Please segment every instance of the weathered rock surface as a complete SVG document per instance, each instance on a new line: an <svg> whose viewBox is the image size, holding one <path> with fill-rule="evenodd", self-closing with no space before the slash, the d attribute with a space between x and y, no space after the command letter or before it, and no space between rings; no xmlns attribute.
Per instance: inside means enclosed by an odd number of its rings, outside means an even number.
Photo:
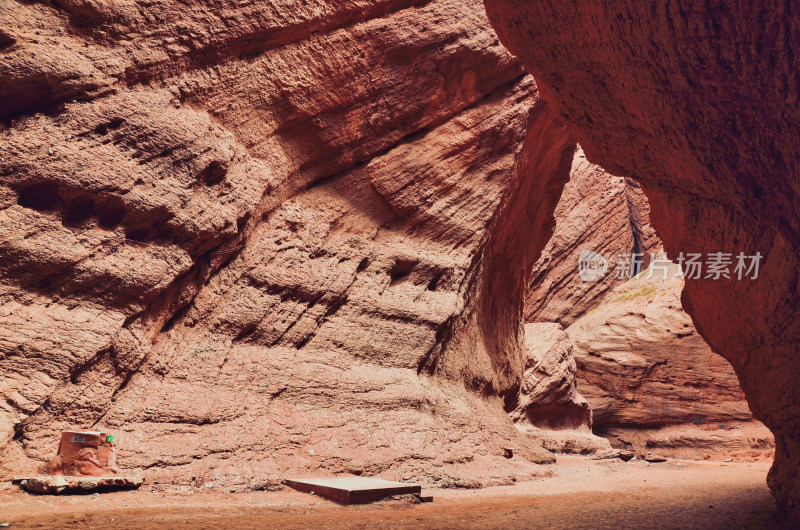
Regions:
<svg viewBox="0 0 800 530"><path fill-rule="evenodd" d="M601 429L605 426L654 427L685 423L690 424L696 416L709 423L751 420L752 416L730 363L712 351L693 326L690 317L681 307L680 296L684 281L675 275L679 268L671 264L666 272L651 268L609 292L601 304L567 328L566 332L573 343L575 359L578 366L578 391L585 396L593 411L595 429Z"/></svg>
<svg viewBox="0 0 800 530"><path fill-rule="evenodd" d="M0 114L5 118L0 161L0 396L0 466L12 473L37 471L55 450L57 432L81 427L116 433L121 468L141 468L150 481L214 487L265 488L291 473L344 471L398 478L411 473L425 485L486 484L537 473L534 463L551 461L553 456L516 430L503 409L518 392L523 361L522 298L529 270L552 233L552 212L568 175L575 144L539 97L532 81L496 39L477 0L220 3L213 4L73 1L54 4L9 2L0 7ZM502 459L502 447L519 447L514 460Z"/></svg>
<svg viewBox="0 0 800 530"><path fill-rule="evenodd" d="M46 493L57 494L66 491L74 491L87 492L95 490L107 491L111 489L132 489L140 487L143 482L142 478L134 475L126 476L86 477L48 475L31 477L19 481L20 485L29 491L40 493Z"/></svg>
<svg viewBox="0 0 800 530"><path fill-rule="evenodd" d="M772 449L770 432L756 420L752 422L753 437L744 437L740 428L704 433L701 429L723 422L750 425L752 417L731 364L712 352L680 306L680 294L684 282L675 276L677 268L670 264L666 282L660 263L648 281L649 270L629 282L619 270L620 254L642 253L642 268L646 268L653 254L663 259L656 251L660 241L649 223L649 207L643 193L632 181L612 176L588 162L580 149L574 157L570 179L555 211L557 229L534 268L533 281L526 300L526 318L559 322L568 330L564 332L558 324L527 324L526 345L535 358L560 359L560 370L549 370L551 386L580 388L594 414L593 420L575 422L618 443L632 443L638 454L645 455L652 446L671 456L724 455L747 449L763 454ZM535 407L549 398L524 391L531 386L529 369L523 381L520 406L538 410L541 417L534 424L547 428L548 421L571 417L569 411ZM608 260L608 272L595 281L583 281L578 274L579 254L585 249L593 250ZM571 448L602 450L594 439L583 436L585 443L582 447L577 434ZM511 413L519 428L525 428L524 414ZM696 428L691 423L699 416L707 427ZM551 450L564 450L550 442L543 444ZM562 391L557 398L570 402Z"/></svg>
<svg viewBox="0 0 800 530"><path fill-rule="evenodd" d="M525 326L526 348L525 369L522 379L517 406L510 414L518 429L552 451L571 453L587 453L610 449L609 443L605 439L592 435L592 412L584 397L577 392L576 365L571 340L558 323L532 323Z"/></svg>
<svg viewBox="0 0 800 530"><path fill-rule="evenodd" d="M485 0L488 14L501 39L535 77L545 100L556 106L591 161L614 173L638 179L651 203L651 220L671 258L682 252L763 254L758 281L689 279L683 293L683 305L710 346L733 364L753 413L776 434L776 457L768 481L778 501L800 521L800 434L800 380L795 376L800 340L800 213L800 144L796 141L800 123L800 80L796 60L800 42L800 6L794 1L766 8L762 3L722 0L711 5L686 2Z"/></svg>
<svg viewBox="0 0 800 530"><path fill-rule="evenodd" d="M579 148L574 157L570 177L555 211L556 227L553 235L533 269L525 302L525 317L527 322L557 322L566 328L578 317L598 305L609 290L626 281L632 275L629 269L620 274L616 267L624 262L619 255L641 254L641 268L646 268L652 252L656 251L662 243L649 223L649 205L639 186L632 180L611 175L598 166L587 161L583 151ZM605 275L595 281L583 281L578 274L579 257L584 250L594 251L608 260L608 269Z"/></svg>
<svg viewBox="0 0 800 530"><path fill-rule="evenodd" d="M526 341L526 352L525 367L518 405L512 416L515 420L525 421L538 427L572 427L591 426L591 411L585 399L577 392L576 367L571 340L556 322L525 325Z"/></svg>
<svg viewBox="0 0 800 530"><path fill-rule="evenodd" d="M607 427L603 429L603 436L611 440L612 444L623 443L629 444L636 454L643 456L649 453L655 453L672 458L691 459L707 459L724 460L730 458L740 461L750 461L774 457L774 437L767 427L755 420L749 421L728 421L720 423L697 425L689 424L671 425L653 428Z"/></svg>
<svg viewBox="0 0 800 530"><path fill-rule="evenodd" d="M609 292L603 302L578 320L566 330L572 344L577 367L577 386L593 410L593 431L613 441L630 443L639 455L646 455L651 449L667 456L689 458L709 454L718 455L771 456L774 448L773 436L765 426L753 418L730 363L712 351L694 327L689 316L680 306L680 294L684 283L675 265L665 263L661 254L655 266ZM701 425L693 424L698 417Z"/></svg>

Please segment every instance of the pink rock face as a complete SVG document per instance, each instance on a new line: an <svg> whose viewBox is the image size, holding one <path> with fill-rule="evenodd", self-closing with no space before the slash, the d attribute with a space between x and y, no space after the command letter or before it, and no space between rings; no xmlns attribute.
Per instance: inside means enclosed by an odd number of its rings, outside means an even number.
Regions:
<svg viewBox="0 0 800 530"><path fill-rule="evenodd" d="M766 11L761 3L721 1L710 7L683 6L675 3L528 0L485 0L487 12L502 41L537 79L544 99L556 106L590 159L610 171L638 179L650 200L653 224L672 258L680 252L726 252L764 255L758 282L689 280L683 292L683 304L708 344L732 363L755 416L763 421L776 435L776 458L768 481L778 501L800 521L800 418L798 411L800 384L795 371L800 333L798 275L800 268L800 195L797 178L800 171L797 136L800 125L800 83L794 58L800 45L800 21L795 4L782 4Z"/></svg>
<svg viewBox="0 0 800 530"><path fill-rule="evenodd" d="M518 406L511 416L518 424L525 423L541 428L592 428L592 413L584 398L577 392L576 367L572 341L557 323L534 323L525 325L526 341L526 359Z"/></svg>
<svg viewBox="0 0 800 530"><path fill-rule="evenodd" d="M680 295L684 281L674 276L677 267L671 266L666 282L660 272L647 279L650 270L610 291L602 303L565 330L574 345L573 349L578 368L578 388L592 407L596 429L612 426L633 428L666 426L676 424L691 424L696 416L709 424L731 421L750 421L752 417L730 363L712 351L694 327L688 314L681 308Z"/></svg>
<svg viewBox="0 0 800 530"><path fill-rule="evenodd" d="M592 411L586 400L577 390L576 367L572 341L558 323L531 323L525 325L525 363L517 404L510 414L517 428L527 437L540 443L547 449L561 453L595 453L599 451L610 452L611 447L608 441L592 434Z"/></svg>
<svg viewBox="0 0 800 530"><path fill-rule="evenodd" d="M662 243L649 223L649 204L636 182L612 175L588 161L580 148L575 154L569 179L555 211L556 227L553 235L533 268L525 301L525 318L527 322L558 322L565 327L570 325L574 320L600 303L609 290L624 282L627 277L616 273L615 265L620 255L642 254L642 268L646 268L652 252L659 248ZM608 261L607 273L594 281L585 281L578 275L578 264L581 253L587 250L598 253Z"/></svg>
<svg viewBox="0 0 800 530"><path fill-rule="evenodd" d="M0 193L0 349L0 464L8 474L38 470L55 450L58 431L78 428L117 432L119 467L144 469L150 481L244 489L271 487L288 474L350 472L399 478L409 473L426 485L489 484L537 474L537 463L553 461L552 455L516 430L504 410L516 396L523 368L522 296L528 272L552 233L552 212L568 175L575 144L539 97L533 82L493 35L479 2L456 0L244 3L96 2L77 0L57 4L13 3L0 18L0 113L3 117ZM503 447L518 447L514 460L503 459Z"/></svg>

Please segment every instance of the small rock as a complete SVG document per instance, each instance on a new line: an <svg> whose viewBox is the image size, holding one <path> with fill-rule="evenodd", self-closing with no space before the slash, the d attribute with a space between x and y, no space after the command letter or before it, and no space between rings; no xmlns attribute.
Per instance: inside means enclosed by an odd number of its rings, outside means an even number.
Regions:
<svg viewBox="0 0 800 530"><path fill-rule="evenodd" d="M667 458L662 456L656 455L651 455L649 452L648 455L645 459L646 462L651 463L655 463L666 462Z"/></svg>
<svg viewBox="0 0 800 530"><path fill-rule="evenodd" d="M632 451L620 451L617 457L625 462L627 462L631 460L635 457L635 453Z"/></svg>
<svg viewBox="0 0 800 530"><path fill-rule="evenodd" d="M729 458L725 459L725 462L732 462L733 460L732 458Z"/></svg>

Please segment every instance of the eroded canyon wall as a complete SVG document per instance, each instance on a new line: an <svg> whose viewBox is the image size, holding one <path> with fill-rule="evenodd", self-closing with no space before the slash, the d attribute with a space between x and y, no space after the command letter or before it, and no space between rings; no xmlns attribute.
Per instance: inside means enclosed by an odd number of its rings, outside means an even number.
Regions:
<svg viewBox="0 0 800 530"><path fill-rule="evenodd" d="M575 153L570 177L555 211L556 228L534 269L526 300L526 320L537 322L525 326L529 358L537 361L523 374L521 413L511 414L519 428L531 436L554 438L545 444L551 449L588 451L600 448L597 440L579 432L591 429L617 443L631 443L641 456L653 449L669 456L760 457L773 450L772 435L762 424L753 420L731 364L710 349L679 302L684 283L677 266L666 261L659 249L661 242L649 222L649 205L641 190L632 180L614 176L587 161L581 149ZM587 251L596 252L608 262L604 274L584 277L579 268L582 253ZM581 399L591 410L591 414L572 414ZM642 254L639 267L632 267L633 255ZM561 437L571 443L561 448L553 443ZM529 424L546 429L542 434L529 428ZM647 269L655 256L654 268Z"/></svg>
<svg viewBox="0 0 800 530"><path fill-rule="evenodd" d="M735 374L727 361L713 352L697 332L679 302L684 280L673 276L677 267L672 266L667 279L651 270L609 292L603 303L565 330L575 345L575 354L579 369L579 389L593 407L595 426L657 427L678 424L691 424L695 416L707 423L731 421L746 421L752 418Z"/></svg>
<svg viewBox="0 0 800 530"><path fill-rule="evenodd" d="M0 464L8 473L38 471L55 450L57 431L68 428L100 428L117 433L120 465L145 471L149 480L196 487L267 488L289 474L311 471L413 476L427 485L470 485L500 482L537 473L534 463L552 461L551 454L519 435L504 412L516 394L523 368L522 298L528 271L551 235L553 210L569 173L574 144L515 59L498 43L477 0L356 0L344 2L223 2L208 4L68 1L55 4L3 0L0 22L0 143L0 262L2 309L0 324ZM518 447L514 461L502 458L502 447Z"/></svg>
<svg viewBox="0 0 800 530"><path fill-rule="evenodd" d="M525 299L525 322L555 322L567 327L579 317L600 304L607 292L628 280L634 272L631 266L625 266L625 257L637 256L638 267L641 271L647 267L653 253L660 248L662 243L649 222L650 207L639 185L628 178L611 175L602 168L588 161L582 149L578 149L574 157L569 180L565 187L554 213L556 224L553 235L532 270ZM581 254L586 251L595 252L607 260L606 273L593 281L584 281L580 276L578 267Z"/></svg>
<svg viewBox="0 0 800 530"><path fill-rule="evenodd" d="M681 252L763 255L758 281L696 279L687 281L681 298L696 327L712 348L732 362L753 413L775 433L776 457L768 481L778 501L800 520L800 414L800 385L796 373L800 327L797 309L800 305L800 179L800 149L796 138L800 127L800 77L796 56L800 45L800 5L796 0L768 6L759 2L724 0L708 4L685 1L648 3L638 2L485 0L489 17L502 40L536 78L544 99L556 106L590 159L615 174L628 175L640 181L650 201L652 222L672 258Z"/></svg>

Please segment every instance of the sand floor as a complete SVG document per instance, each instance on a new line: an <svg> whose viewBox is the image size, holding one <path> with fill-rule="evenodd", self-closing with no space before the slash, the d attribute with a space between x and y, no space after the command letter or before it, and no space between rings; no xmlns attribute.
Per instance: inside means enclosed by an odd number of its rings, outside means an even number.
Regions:
<svg viewBox="0 0 800 530"><path fill-rule="evenodd" d="M561 457L553 468L555 476L509 486L472 490L423 490L434 497L434 503L413 504L407 500L389 500L362 506L340 506L320 498L290 490L230 494L210 492L184 495L149 491L145 485L141 491L104 493L98 496L82 495L42 496L11 490L0 492L0 523L7 522L14 528L44 527L77 528L309 528L612 528L781 528L774 512L774 504L765 482L769 462L731 463L675 460L649 465L643 462L598 461L583 457Z"/></svg>

